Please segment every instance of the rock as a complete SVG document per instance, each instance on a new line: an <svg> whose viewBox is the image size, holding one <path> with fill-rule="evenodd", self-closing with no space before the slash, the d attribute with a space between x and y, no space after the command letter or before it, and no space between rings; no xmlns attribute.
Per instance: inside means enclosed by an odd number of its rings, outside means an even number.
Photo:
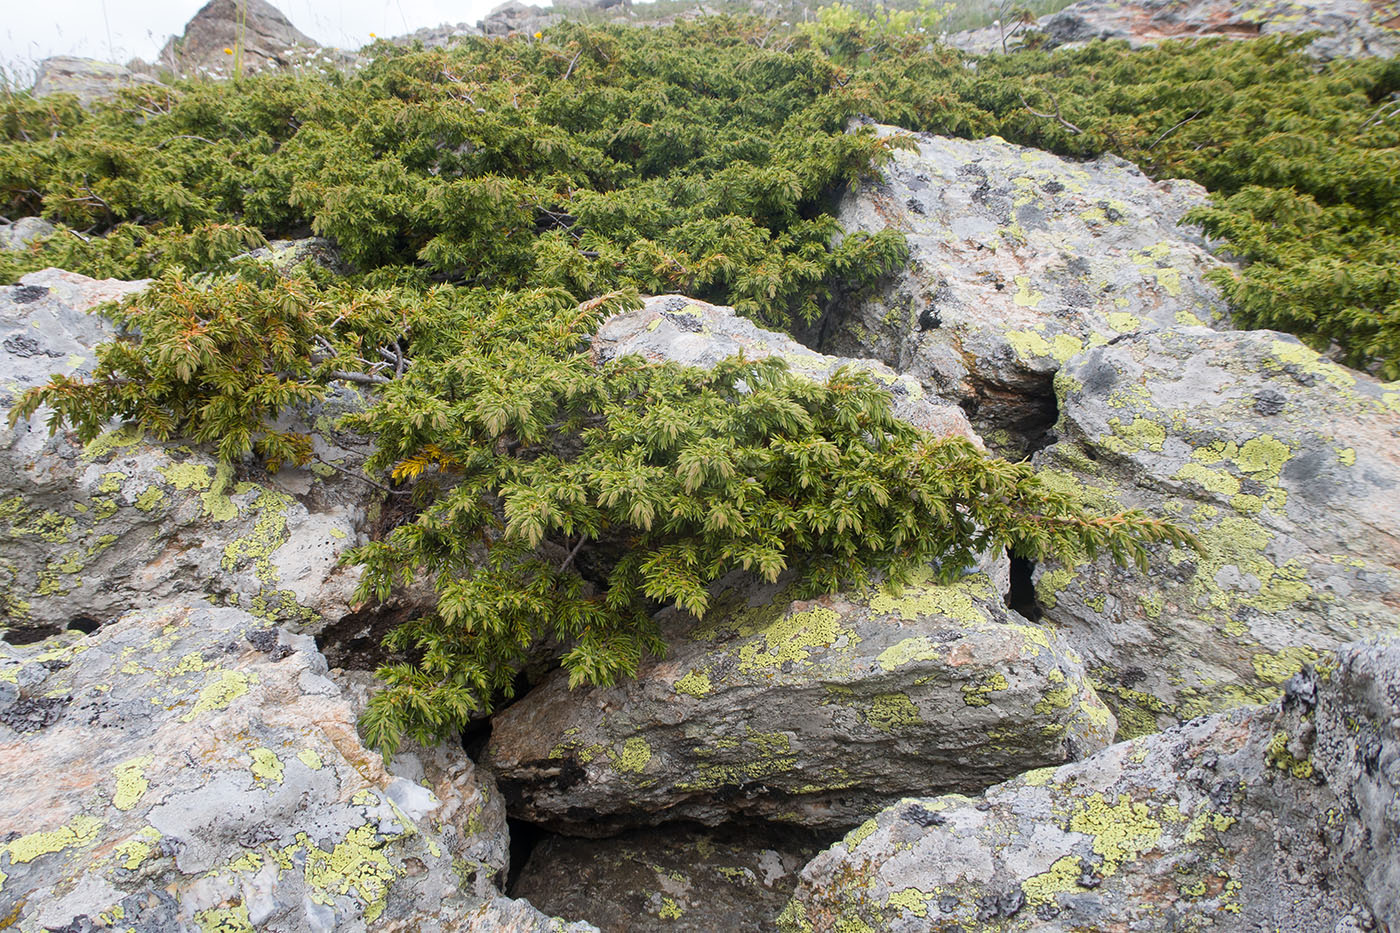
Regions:
<svg viewBox="0 0 1400 933"><path fill-rule="evenodd" d="M925 578L897 594L886 587L865 600L847 593L799 601L785 585L751 585L736 577L722 587L703 622L671 609L658 619L668 647L665 659L644 661L637 676L612 687L570 688L562 670L496 716L486 754L513 816L571 835L592 836L683 818L712 826L734 818L796 823L810 829L843 829L904 795L938 789L973 791L1032 767L1072 760L1107 744L1117 725L1086 681L1077 659L1058 639L1006 609L984 574L945 586Z"/></svg>
<svg viewBox="0 0 1400 933"><path fill-rule="evenodd" d="M406 738L387 766L389 774L428 788L440 802L433 825L444 843L455 853L456 870L462 891L479 898L494 898L504 887L510 862L510 834L503 801L490 770L475 764L456 740L428 747ZM367 671L331 668L328 675L349 703L356 724L368 705L369 695L383 685L375 675Z"/></svg>
<svg viewBox="0 0 1400 933"><path fill-rule="evenodd" d="M1077 930L1231 931L1286 930L1307 933L1394 929L1400 915L1400 644L1393 642L1352 645L1340 651L1329 674L1308 676L1317 704L1285 700L1265 708L1217 715L1112 747L1076 764L1036 771L987 791L980 799L947 796L905 800L869 820L810 863L779 927L785 931L886 930L1072 931Z"/></svg>
<svg viewBox="0 0 1400 933"><path fill-rule="evenodd" d="M512 887L512 894L526 898L542 911L562 917L587 919L606 933L710 933L717 930L740 933L776 930L774 919L783 908L797 884L797 873L822 846L800 838L787 839L741 831L714 832L680 826L636 832L605 840L585 840L552 835L534 848Z"/></svg>
<svg viewBox="0 0 1400 933"><path fill-rule="evenodd" d="M27 247L34 240L51 235L55 229L53 225L39 217L25 217L8 224L0 225L0 249L21 250Z"/></svg>
<svg viewBox="0 0 1400 933"><path fill-rule="evenodd" d="M875 357L915 377L933 397L959 402L972 413L972 422L993 448L1023 453L1036 447L1055 418L1050 386L1053 373L1074 354L1144 328L1223 321L1225 302L1202 275L1218 266L1198 232L1178 225L1185 211L1204 202L1205 190L1191 181L1151 181L1131 164L1112 156L1081 164L991 138L975 142L921 134L916 151L897 151L879 184L847 191L837 214L847 232L897 229L908 237L912 262L878 293L864 301L837 301L820 347L827 352ZM881 125L876 133L888 137L902 131Z"/></svg>
<svg viewBox="0 0 1400 933"><path fill-rule="evenodd" d="M17 931L93 929L95 925L147 931L264 929L274 931L440 930L449 927L467 907L454 864L472 840L437 828L452 818L432 789L389 773L356 736L352 707L331 681L311 639L277 630L242 610L168 604L132 613L91 636L18 649L0 644L0 823L7 831L0 846L0 915ZM465 793L474 778L468 761L453 776Z"/></svg>
<svg viewBox="0 0 1400 933"><path fill-rule="evenodd" d="M316 59L321 51L318 43L295 28L281 12L265 0L209 0L187 24L183 35L169 39L158 55L158 63L184 76L208 75L219 77L234 75L236 67L246 74L289 67Z"/></svg>
<svg viewBox="0 0 1400 933"><path fill-rule="evenodd" d="M310 237L299 239L270 241L266 246L255 249L234 258L236 260L249 259L267 262L283 276L289 275L301 264L308 263L337 275L347 275L351 271L333 240L320 237Z"/></svg>
<svg viewBox="0 0 1400 933"><path fill-rule="evenodd" d="M982 446L960 407L929 398L915 379L899 375L875 360L830 357L809 349L785 334L760 329L750 321L737 315L732 308L711 305L676 295L649 297L641 310L620 314L603 323L594 338L593 353L600 362L635 353L651 362L673 361L684 365L710 368L726 358L740 354L753 361L776 355L784 357L793 373L815 380L825 380L841 366L864 369L890 390L895 416L937 435L960 435Z"/></svg>
<svg viewBox="0 0 1400 933"><path fill-rule="evenodd" d="M425 49L445 48L453 46L460 38L481 35L481 29L466 23L449 24L444 23L434 27L424 27L407 34L390 39L394 44L409 47L420 41Z"/></svg>
<svg viewBox="0 0 1400 933"><path fill-rule="evenodd" d="M84 448L66 431L50 437L43 410L12 428L0 421L0 629L12 640L30 641L74 625L87 629L129 609L154 605L177 594L194 594L313 630L350 612L358 570L338 565L339 554L365 539L367 524L378 512L377 490L318 461L309 469L285 469L272 477L250 465L222 465L207 452L146 440L134 429L117 426ZM0 409L8 409L20 392L57 374L86 373L93 364L93 348L112 333L105 319L85 313L94 305L140 292L145 282L97 281L56 269L25 276L18 287L0 287L0 352L8 373L0 384ZM324 429L315 439L317 457L354 472L359 456L336 446ZM309 415L326 427L328 420L360 402L357 395L345 391Z"/></svg>
<svg viewBox="0 0 1400 933"><path fill-rule="evenodd" d="M156 78L139 70L134 70L120 65L84 58L68 56L53 56L45 59L40 63L32 93L37 99L58 94L74 94L85 108L96 101L115 96L119 90L144 84L158 83Z"/></svg>
<svg viewBox="0 0 1400 933"><path fill-rule="evenodd" d="M599 933L597 928L585 922L571 922L549 917L533 907L528 901L498 897L475 907L459 918L447 929L445 933Z"/></svg>
<svg viewBox="0 0 1400 933"><path fill-rule="evenodd" d="M482 35L490 37L502 37L519 34L531 35L549 28L565 20L562 16L548 12L542 8L524 3L519 0L509 0L494 8L477 25Z"/></svg>
<svg viewBox="0 0 1400 933"><path fill-rule="evenodd" d="M1278 35L1322 34L1311 42L1307 51L1320 58L1394 57L1400 50L1400 17L1395 9L1367 0L1146 0L1123 4L1114 0L1082 0L1039 20L1035 27L1046 35L1046 47L1079 45L1095 39L1124 39L1135 48L1172 39L1206 37L1243 38Z"/></svg>
<svg viewBox="0 0 1400 933"><path fill-rule="evenodd" d="M1400 622L1400 383L1384 384L1329 362L1293 338L1266 331L1230 332L1184 329L1131 336L1073 358L1058 378L1061 440L1035 458L1044 478L1112 510L1132 505L1179 522L1198 536L1204 551L1174 549L1155 552L1147 575L1099 562L1071 567L1048 561L1036 569L1036 591L1047 620L1084 656L1106 701L1116 709L1126 738L1222 708L1271 700L1295 672L1323 651L1368 635L1396 632Z"/></svg>

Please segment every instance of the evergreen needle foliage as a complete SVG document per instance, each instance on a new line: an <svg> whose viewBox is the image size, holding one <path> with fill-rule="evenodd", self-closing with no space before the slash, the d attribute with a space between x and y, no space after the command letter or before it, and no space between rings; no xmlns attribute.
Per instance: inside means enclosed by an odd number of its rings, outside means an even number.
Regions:
<svg viewBox="0 0 1400 933"><path fill-rule="evenodd" d="M650 31L563 25L541 40L469 40L453 50L405 50L380 42L372 64L350 77L261 76L227 83L137 87L87 113L70 100L8 95L0 105L0 214L42 214L63 226L53 237L0 257L0 277L54 264L97 275L158 276L150 292L112 313L122 328L90 380L60 379L24 399L22 413L44 404L87 437L113 416L215 444L227 459L253 450L275 465L305 459L308 439L275 427L278 411L322 397L336 381L364 386L372 402L353 422L376 443L369 469L414 497L406 522L353 556L366 567L363 596L383 597L394 584L426 572L439 590L439 609L392 636L402 656L367 719L377 743L438 736L509 693L523 658L549 643L576 682L612 682L661 645L651 615L664 603L704 612L710 583L734 569L770 578L787 570L819 592L934 561L951 574L982 548L1002 543L1029 557L1087 551L1137 561L1152 542L1189 543L1179 530L1138 513L1099 517L1043 488L1027 467L989 459L960 441L932 439L893 421L880 388L851 371L813 385L771 363L734 360L708 372L620 360L599 369L583 351L597 321L643 293L677 292L729 305L770 326L793 327L818 315L833 290L874 282L907 255L897 233L842 237L831 211L841 187L879 167L902 142L848 127L860 115L911 129L977 138L988 134L1082 158L1114 151L1156 176L1195 178L1215 194L1195 218L1244 264L1217 274L1242 325L1282 328L1392 378L1400 372L1400 63L1369 60L1319 63L1300 53L1302 40L1172 43L1136 52L1119 43L967 61L958 52L836 14L795 30L752 19L717 18ZM348 277L260 272L232 257L277 236L332 236L355 272Z"/></svg>
<svg viewBox="0 0 1400 933"><path fill-rule="evenodd" d="M509 293L436 319L452 322L406 375L385 388L374 408L350 420L378 440L371 466L417 483L422 512L355 556L367 567L359 595L387 599L393 585L426 569L440 593L437 611L397 628L389 644L416 659L380 670L389 688L374 697L364 721L368 741L392 752L405 732L426 743L463 724L496 696L510 696L517 672L539 644L559 644L571 684L611 682L634 673L643 655L663 648L652 614L668 603L702 616L709 604L708 585L735 570L773 581L791 567L811 594L868 584L877 571L897 581L936 560L949 575L965 570L987 548L1005 545L1027 556L1107 553L1145 567L1147 543L1190 543L1176 527L1136 512L1100 517L1040 484L1028 466L991 458L961 438L932 438L891 416L889 395L863 371L841 370L821 384L788 373L782 359L728 361L708 371L623 359L599 368L578 347L625 298L611 295L576 308L567 293Z"/></svg>

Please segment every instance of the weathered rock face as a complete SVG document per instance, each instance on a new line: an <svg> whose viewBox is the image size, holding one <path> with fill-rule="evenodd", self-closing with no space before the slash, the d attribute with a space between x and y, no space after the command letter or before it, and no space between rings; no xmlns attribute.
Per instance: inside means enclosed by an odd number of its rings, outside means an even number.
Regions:
<svg viewBox="0 0 1400 933"><path fill-rule="evenodd" d="M157 610L134 612L86 638L13 649L0 642L0 821L7 833L0 847L0 913L15 930L91 929L110 925L147 931L264 929L278 931L439 930L463 911L458 870L479 851L503 851L503 842L474 843L473 814L451 804L473 795L474 771L465 758L431 788L389 773L356 736L352 709L331 681L310 638L281 632L241 610L167 604ZM505 866L466 866L488 883Z"/></svg>
<svg viewBox="0 0 1400 933"><path fill-rule="evenodd" d="M1079 46L1096 39L1123 39L1136 48L1176 39L1211 38L1243 39L1274 35L1321 34L1306 47L1309 53L1321 59L1395 56L1400 50L1400 8L1394 3L1369 0L1187 0L1140 0L1124 3L1107 0L1082 0L1037 20L1032 28L1044 35L1044 47ZM946 37L947 45L978 55L1000 53L1022 47L1028 30L1007 25L965 31Z"/></svg>
<svg viewBox="0 0 1400 933"><path fill-rule="evenodd" d="M1032 767L1071 760L1105 745L1116 725L1087 682L1078 660L1058 639L1005 609L985 576L976 575L946 586L924 581L899 593L884 589L866 600L843 594L798 601L781 585L741 585L720 595L703 622L673 611L659 619L669 645L666 659L644 663L637 677L613 687L570 690L562 671L495 717L487 755L513 815L571 834L594 837L628 827L686 819L714 825L739 815L832 830L847 827L895 799L932 788L973 791Z"/></svg>
<svg viewBox="0 0 1400 933"><path fill-rule="evenodd" d="M235 55L225 49L236 51L244 74L287 67L304 62L320 51L318 43L295 28L285 15L265 0L209 0L187 24L183 35L170 38L158 56L157 63L185 76L201 75L230 76L235 72Z"/></svg>
<svg viewBox="0 0 1400 933"><path fill-rule="evenodd" d="M55 231L53 225L39 217L25 217L8 224L0 224L0 249L22 250L36 239L50 235Z"/></svg>
<svg viewBox="0 0 1400 933"><path fill-rule="evenodd" d="M66 432L50 437L43 410L12 428L0 422L0 629L12 640L33 640L76 623L85 629L132 608L149 606L183 593L241 605L264 617L314 629L349 612L358 571L337 565L340 553L363 540L364 525L377 510L376 490L319 462L310 470L291 469L269 476L255 468L220 464L214 456L173 444L153 444L132 430L117 428L83 448ZM24 277L20 286L0 288L0 351L7 373L0 385L0 409L7 410L21 391L57 373L85 372L93 363L93 347L112 333L105 319L85 312L96 304L140 292L144 282L96 281L71 273L49 270ZM316 443L319 458L351 469L359 462L350 451L335 447L324 430ZM333 399L317 414L323 425L356 399L349 394Z"/></svg>
<svg viewBox="0 0 1400 933"><path fill-rule="evenodd" d="M618 315L605 322L594 337L593 350L599 362L635 354L653 362L671 361L690 366L709 367L740 353L752 361L776 355L784 358L794 374L823 381L843 365L863 369L890 390L895 416L937 435L957 434L982 445L960 407L928 397L916 379L899 375L875 360L831 357L809 349L785 334L764 330L736 314L732 308L716 306L675 295L649 297L641 310Z"/></svg>
<svg viewBox="0 0 1400 933"><path fill-rule="evenodd" d="M563 21L563 17L536 6L524 3L519 0L509 0L494 8L477 25L483 35L487 36L532 35Z"/></svg>
<svg viewBox="0 0 1400 933"><path fill-rule="evenodd" d="M714 933L755 933L776 930L775 919L794 892L798 872L821 847L806 839L781 839L738 831L716 832L681 826L638 832L600 841L553 836L536 846L511 890L545 912L562 917L587 919L605 933Z"/></svg>
<svg viewBox="0 0 1400 933"><path fill-rule="evenodd" d="M458 917L444 929L444 933L600 933L596 927L586 922L572 922L550 917L536 909L526 900L497 897L474 906Z"/></svg>
<svg viewBox="0 0 1400 933"><path fill-rule="evenodd" d="M978 800L952 796L905 800L864 824L810 863L780 926L793 932L865 929L1012 931L1140 930L1289 930L1305 933L1391 929L1400 921L1400 768L1400 644L1361 643L1340 651L1329 677L1300 676L1289 699L1267 708L1218 715L1107 749L1080 763L1034 772L988 791Z"/></svg>
<svg viewBox="0 0 1400 933"><path fill-rule="evenodd" d="M1036 28L1045 33L1050 47L1084 43L1096 39L1125 39L1135 48L1171 39L1206 37L1247 38L1257 36L1321 33L1308 47L1310 53L1324 59L1378 56L1388 58L1400 53L1400 10L1393 3L1350 0L1147 0L1131 3L1115 3L1110 0L1082 0L1039 20Z"/></svg>
<svg viewBox="0 0 1400 933"><path fill-rule="evenodd" d="M1047 562L1036 570L1037 593L1047 618L1083 656L1129 737L1221 708L1272 699L1286 679L1320 652L1361 637L1400 630L1400 384L1384 384L1326 361L1291 338L1267 331L1219 333L1198 329L1133 336L1074 358L1059 376L1061 441L1036 456L1048 479L1080 491L1109 509L1137 506L1179 522L1199 536L1202 553L1181 549L1156 554L1149 574L1112 568L1104 562L1072 567Z"/></svg>
<svg viewBox="0 0 1400 933"><path fill-rule="evenodd" d="M85 107L98 100L113 97L120 89L156 82L156 78L142 70L86 58L67 56L55 56L42 60L31 94L38 98L61 94L74 94Z"/></svg>
<svg viewBox="0 0 1400 933"><path fill-rule="evenodd" d="M964 404L973 424L994 448L1021 452L1034 447L1054 419L1049 383L1055 371L1074 354L1129 333L1161 326L1220 322L1226 313L1222 299L1202 275L1219 266L1196 231L1178 225L1185 211L1204 201L1204 190L1190 181L1152 182L1129 163L1112 156L1080 164L994 139L971 141L921 135L917 151L898 151L878 185L847 191L838 214L847 232L897 229L908 237L912 262L872 298L861 302L837 302L819 345L826 352L875 357L918 379L931 396ZM892 127L876 128L884 136L903 132Z"/></svg>

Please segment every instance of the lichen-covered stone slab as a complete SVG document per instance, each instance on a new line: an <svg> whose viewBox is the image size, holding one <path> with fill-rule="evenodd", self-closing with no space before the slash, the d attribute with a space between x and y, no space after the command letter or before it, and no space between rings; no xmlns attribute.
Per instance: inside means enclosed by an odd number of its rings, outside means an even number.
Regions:
<svg viewBox="0 0 1400 933"><path fill-rule="evenodd" d="M952 795L904 800L863 824L810 863L779 927L787 933L882 930L999 933L1011 931L1283 931L1309 933L1395 929L1400 917L1400 647L1394 642L1347 646L1324 671L1298 677L1287 700L1268 707L1219 714L1109 748L1081 762L1032 772L971 799Z"/></svg>
<svg viewBox="0 0 1400 933"><path fill-rule="evenodd" d="M206 451L153 442L120 424L84 448L66 431L50 436L46 409L10 428L4 415L21 392L57 374L87 373L94 364L94 347L111 336L110 324L89 309L143 290L145 282L98 281L54 269L24 277L18 286L0 288L0 544L0 632L24 641L62 630L74 622L86 628L128 611L185 593L243 607L261 616L314 629L349 612L359 570L337 563L342 552L365 539L366 525L378 511L378 491L318 461L308 469L285 469L272 477L250 464L222 464ZM361 459L332 441L331 420L358 400L352 393L334 397L315 413L317 457L353 471Z"/></svg>
<svg viewBox="0 0 1400 933"><path fill-rule="evenodd" d="M598 928L588 923L580 921L569 921L549 916L536 909L527 900L497 897L472 907L458 917L448 926L444 928L444 933L599 933Z"/></svg>
<svg viewBox="0 0 1400 933"><path fill-rule="evenodd" d="M388 928L436 930L464 907L456 901L466 873L488 882L460 894L484 894L504 865L470 865L474 851L503 851L502 844L472 842L471 815L449 805L466 798L476 778L469 761L456 768L451 780L463 789L439 797L432 788L389 773L356 736L352 707L326 675L325 663L309 637L289 634L237 609L169 605L131 613L92 635L22 647L0 646L0 857L0 918L19 931L106 928L148 931L347 931Z"/></svg>
<svg viewBox="0 0 1400 933"><path fill-rule="evenodd" d="M895 416L937 435L960 435L982 445L960 407L929 396L915 379L899 375L877 360L834 357L817 353L786 334L764 330L727 307L717 306L675 295L648 297L642 309L614 316L600 327L593 341L594 356L601 362L627 355L638 355L652 362L673 362L705 369L740 353L752 361L780 355L793 373L815 380L825 380L842 366L864 369L889 390Z"/></svg>
<svg viewBox="0 0 1400 933"><path fill-rule="evenodd" d="M552 835L536 846L512 886L512 892L548 914L590 921L605 933L715 933L769 933L776 929L775 919L794 892L798 871L822 848L809 839L731 830L718 832L679 826L642 830L598 841Z"/></svg>
<svg viewBox="0 0 1400 933"><path fill-rule="evenodd" d="M1037 20L1032 29L1044 35L1044 47L1077 47L1095 39L1126 40L1134 49L1176 39L1212 38L1245 39L1263 36L1318 34L1307 47L1308 53L1322 59L1374 57L1390 58L1400 52L1400 6L1390 0L1172 0L1142 0L1128 3L1117 0L1082 0ZM976 54L1001 53L1021 46L1028 30L994 26L957 33L947 38L948 45Z"/></svg>
<svg viewBox="0 0 1400 933"><path fill-rule="evenodd" d="M839 219L848 232L895 229L907 236L911 262L870 297L837 301L820 349L853 356L872 356L917 379L932 397L960 402L972 412L972 423L995 449L1021 450L1033 444L1054 419L1049 387L1054 372L1074 354L1124 335L1155 327L1220 322L1226 313L1222 297L1202 276L1221 264L1209 253L1199 232L1179 225L1186 210L1205 202L1205 190L1190 181L1152 181L1131 164L1113 156L1079 163L993 138L972 141L923 134L911 137L918 148L896 152L877 183L852 187L841 200ZM877 125L877 134L890 137L904 131Z"/></svg>
<svg viewBox="0 0 1400 933"><path fill-rule="evenodd" d="M1106 701L1117 710L1125 738L1228 706L1269 701L1287 678L1322 651L1368 635L1400 631L1400 384L1384 384L1323 359L1290 337L1266 331L1222 332L1194 330L1137 335L1074 358L1058 377L1061 439L1036 457L1044 477L1110 510L1132 505L1176 521L1197 534L1203 550L1160 550L1146 575L1099 561L1071 567L1049 561L1036 569L1036 590L1046 617L1086 659Z"/></svg>
<svg viewBox="0 0 1400 933"><path fill-rule="evenodd" d="M846 593L800 601L783 585L740 584L720 595L703 621L670 611L659 620L669 647L665 659L645 661L636 677L609 688L570 689L561 671L495 717L487 755L513 816L575 835L604 835L622 828L686 819L713 825L740 816L825 828L847 828L894 799L932 789L974 791L1027 769L1077 758L1107 744L1117 726L1086 680L1080 663L1058 638L1007 610L986 576L975 575L945 586L924 579L898 593L886 588L864 597Z"/></svg>

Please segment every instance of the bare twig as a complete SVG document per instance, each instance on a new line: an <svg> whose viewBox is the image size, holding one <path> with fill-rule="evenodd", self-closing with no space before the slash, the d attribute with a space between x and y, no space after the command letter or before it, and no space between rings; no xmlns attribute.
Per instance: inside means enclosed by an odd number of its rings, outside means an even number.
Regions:
<svg viewBox="0 0 1400 933"><path fill-rule="evenodd" d="M169 143L176 140L185 139L197 140L214 146L214 141L204 137L196 135L187 135L178 135L170 137L154 147L157 150L162 148Z"/></svg>
<svg viewBox="0 0 1400 933"><path fill-rule="evenodd" d="M1195 119L1203 110L1198 108L1194 113L1170 127L1157 136L1146 148L1151 149L1174 131Z"/></svg>
<svg viewBox="0 0 1400 933"><path fill-rule="evenodd" d="M581 533L579 540L557 569L557 572L561 573L567 569L572 563L586 541L588 540L586 534Z"/></svg>
<svg viewBox="0 0 1400 933"><path fill-rule="evenodd" d="M1020 99L1025 107L1033 115L1045 119L1053 119L1060 125L1076 135L1084 133L1082 129L1067 120L1061 115L1057 99L1053 95L1049 95L1054 107L1054 114L1044 113L1036 110L1029 104L1024 95L1019 94Z"/></svg>
<svg viewBox="0 0 1400 933"><path fill-rule="evenodd" d="M389 378L373 374L356 373L344 371L333 371L327 374L329 378L360 384L379 385L388 384L393 381Z"/></svg>
<svg viewBox="0 0 1400 933"><path fill-rule="evenodd" d="M573 70L583 51L582 47L580 47L569 64L561 80L566 81L570 78Z"/></svg>
<svg viewBox="0 0 1400 933"><path fill-rule="evenodd" d="M361 474L343 468L318 456L312 455L314 460L342 474L366 483L390 495L403 496L411 494L411 490L396 490L379 483Z"/></svg>

